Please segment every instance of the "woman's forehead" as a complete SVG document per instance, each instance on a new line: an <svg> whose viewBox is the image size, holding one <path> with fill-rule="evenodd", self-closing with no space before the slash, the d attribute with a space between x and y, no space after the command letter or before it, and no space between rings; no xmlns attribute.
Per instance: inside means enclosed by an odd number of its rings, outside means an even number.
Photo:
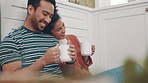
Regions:
<svg viewBox="0 0 148 83"><path fill-rule="evenodd" d="M58 20L55 25L56 28L61 27L64 25L64 21L63 23L62 20Z"/></svg>

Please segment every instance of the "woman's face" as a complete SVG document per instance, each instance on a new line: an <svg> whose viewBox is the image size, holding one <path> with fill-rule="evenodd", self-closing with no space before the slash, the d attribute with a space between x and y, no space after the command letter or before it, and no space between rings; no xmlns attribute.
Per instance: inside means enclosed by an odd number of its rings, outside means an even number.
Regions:
<svg viewBox="0 0 148 83"><path fill-rule="evenodd" d="M65 31L65 26L61 19L60 19L56 22L55 26L51 31L52 35L59 40L62 39L66 38L65 37L65 33L66 29Z"/></svg>

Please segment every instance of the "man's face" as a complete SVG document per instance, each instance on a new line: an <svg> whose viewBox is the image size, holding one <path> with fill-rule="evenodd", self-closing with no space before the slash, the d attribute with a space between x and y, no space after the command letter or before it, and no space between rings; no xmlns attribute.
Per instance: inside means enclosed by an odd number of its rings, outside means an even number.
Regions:
<svg viewBox="0 0 148 83"><path fill-rule="evenodd" d="M40 1L40 6L35 10L31 13L32 19L33 27L35 31L41 31L46 27L44 26L48 26L46 25L49 24L51 20L51 18L53 15L54 10L54 6L50 3L43 0Z"/></svg>
<svg viewBox="0 0 148 83"><path fill-rule="evenodd" d="M51 31L52 35L59 40L62 39L66 38L65 37L65 26L61 19L60 19L56 22L55 26Z"/></svg>

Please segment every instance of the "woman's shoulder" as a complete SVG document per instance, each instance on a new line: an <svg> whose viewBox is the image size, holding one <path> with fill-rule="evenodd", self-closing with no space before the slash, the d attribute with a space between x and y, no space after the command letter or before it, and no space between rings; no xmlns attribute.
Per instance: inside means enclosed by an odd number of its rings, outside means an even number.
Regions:
<svg viewBox="0 0 148 83"><path fill-rule="evenodd" d="M79 43L79 39L77 38L78 37L72 34L68 34L67 36L66 34L66 39L73 41L71 42Z"/></svg>
<svg viewBox="0 0 148 83"><path fill-rule="evenodd" d="M78 38L73 34L69 34L65 36L68 38Z"/></svg>

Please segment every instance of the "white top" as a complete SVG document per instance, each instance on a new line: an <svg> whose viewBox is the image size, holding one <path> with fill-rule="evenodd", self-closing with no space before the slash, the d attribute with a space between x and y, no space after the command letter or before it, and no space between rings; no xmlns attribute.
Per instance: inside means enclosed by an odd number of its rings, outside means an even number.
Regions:
<svg viewBox="0 0 148 83"><path fill-rule="evenodd" d="M65 46L68 42L66 38L64 39L58 40L60 44L61 46L61 44L65 44Z"/></svg>

